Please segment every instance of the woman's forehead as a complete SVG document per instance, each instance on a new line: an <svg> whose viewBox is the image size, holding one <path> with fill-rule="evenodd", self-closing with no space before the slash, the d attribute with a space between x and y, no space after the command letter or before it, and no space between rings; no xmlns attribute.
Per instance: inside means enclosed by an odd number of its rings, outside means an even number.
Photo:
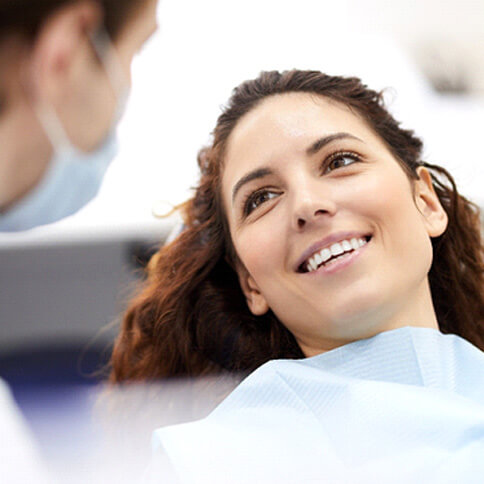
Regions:
<svg viewBox="0 0 484 484"><path fill-rule="evenodd" d="M224 160L224 171L239 171L244 169L244 165L249 165L262 163L269 159L304 152L313 142L322 137L338 133L347 133L370 143L375 142L381 144L380 139L360 116L346 105L316 94L295 92L275 95L267 98L251 111L242 117L237 124L228 139Z"/></svg>

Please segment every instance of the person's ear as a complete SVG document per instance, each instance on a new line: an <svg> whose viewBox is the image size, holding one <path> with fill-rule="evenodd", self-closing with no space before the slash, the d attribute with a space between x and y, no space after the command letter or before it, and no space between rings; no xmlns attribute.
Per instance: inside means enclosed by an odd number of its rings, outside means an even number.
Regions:
<svg viewBox="0 0 484 484"><path fill-rule="evenodd" d="M447 227L448 221L447 213L445 212L435 191L429 171L424 167L418 167L417 172L419 178L415 183L415 197L417 207L423 217L425 226L430 237L437 237L443 234Z"/></svg>
<svg viewBox="0 0 484 484"><path fill-rule="evenodd" d="M247 304L252 314L259 316L265 314L269 309L269 305L259 289L257 284L254 279L250 274L242 263L239 260L236 264L236 268L241 288L246 298Z"/></svg>
<svg viewBox="0 0 484 484"><path fill-rule="evenodd" d="M47 96L52 100L52 96L63 95L73 71L89 45L89 36L98 29L102 18L102 11L100 5L96 2L88 0L79 0L59 8L52 13L41 26L32 46L27 75L27 83L30 95L34 97Z"/></svg>

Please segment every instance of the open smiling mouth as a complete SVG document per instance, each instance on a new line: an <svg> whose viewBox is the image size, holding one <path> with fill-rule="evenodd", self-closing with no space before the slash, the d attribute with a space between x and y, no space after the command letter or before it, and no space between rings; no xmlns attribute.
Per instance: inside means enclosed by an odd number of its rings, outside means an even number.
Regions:
<svg viewBox="0 0 484 484"><path fill-rule="evenodd" d="M366 236L342 240L322 249L315 253L299 266L297 272L302 273L306 273L315 271L322 266L329 266L346 255L354 252L368 243L371 239L371 235Z"/></svg>

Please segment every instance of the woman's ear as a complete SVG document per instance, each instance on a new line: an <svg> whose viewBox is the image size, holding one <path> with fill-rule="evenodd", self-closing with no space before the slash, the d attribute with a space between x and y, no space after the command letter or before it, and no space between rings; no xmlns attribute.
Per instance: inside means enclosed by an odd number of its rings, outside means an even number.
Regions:
<svg viewBox="0 0 484 484"><path fill-rule="evenodd" d="M419 178L415 183L415 198L417 207L423 217L425 226L430 237L437 237L443 234L447 227L448 221L447 213L445 212L435 191L429 171L424 167L418 167L417 172Z"/></svg>
<svg viewBox="0 0 484 484"><path fill-rule="evenodd" d="M250 310L254 315L259 316L265 314L269 309L267 301L260 291L255 281L243 264L239 260L236 263L236 268L241 288L246 298L247 304Z"/></svg>

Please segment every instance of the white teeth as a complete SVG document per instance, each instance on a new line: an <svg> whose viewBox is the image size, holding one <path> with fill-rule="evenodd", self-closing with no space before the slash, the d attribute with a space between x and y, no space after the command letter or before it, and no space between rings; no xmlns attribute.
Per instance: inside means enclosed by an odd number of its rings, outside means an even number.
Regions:
<svg viewBox="0 0 484 484"><path fill-rule="evenodd" d="M323 264L325 262L331 258L331 252L327 247L320 252L322 259Z"/></svg>
<svg viewBox="0 0 484 484"><path fill-rule="evenodd" d="M341 244L342 247L345 252L352 250L352 247L350 243L347 240L343 240Z"/></svg>
<svg viewBox="0 0 484 484"><path fill-rule="evenodd" d="M306 266L306 269L309 273L315 270L322 264L324 264L331 259L333 260L346 252L350 252L358 249L367 243L366 239L361 237L362 238L353 238L349 240L344 240L338 243L332 244L329 248L325 248L318 252L308 259Z"/></svg>
<svg viewBox="0 0 484 484"><path fill-rule="evenodd" d="M334 243L336 244L331 245L330 249L333 256L336 256L341 254L345 251L339 243Z"/></svg>

